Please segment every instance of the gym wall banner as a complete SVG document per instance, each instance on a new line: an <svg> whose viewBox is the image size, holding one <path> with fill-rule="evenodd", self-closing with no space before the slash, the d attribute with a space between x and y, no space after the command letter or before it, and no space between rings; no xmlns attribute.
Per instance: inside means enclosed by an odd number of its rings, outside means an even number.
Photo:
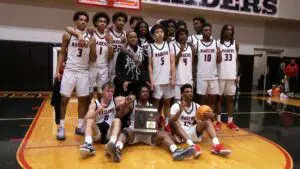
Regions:
<svg viewBox="0 0 300 169"><path fill-rule="evenodd" d="M276 17L278 12L279 0L142 0L143 3L155 4L160 5L166 5L170 6L179 7L178 6L187 8L202 9L217 11L246 14L264 16Z"/></svg>

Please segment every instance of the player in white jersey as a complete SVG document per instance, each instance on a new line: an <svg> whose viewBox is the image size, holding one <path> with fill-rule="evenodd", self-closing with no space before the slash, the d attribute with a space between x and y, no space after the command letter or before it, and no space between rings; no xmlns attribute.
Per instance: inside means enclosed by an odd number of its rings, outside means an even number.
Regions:
<svg viewBox="0 0 300 169"><path fill-rule="evenodd" d="M75 132L75 134L83 135L84 132L83 119L87 111L87 104L89 93L89 81L88 64L89 60L95 60L95 55L90 55L90 38L86 30L87 25L89 18L87 13L83 11L78 11L74 14L73 18L76 28L76 30L81 33L84 39L79 40L78 37L72 36L69 33L65 32L62 39L61 51L58 59L56 72L55 74L55 78L61 78L59 71L60 66L67 54L67 60L61 83L61 88L60 92L62 96L61 101L61 116L59 128L57 134L57 140L65 140L65 132L64 121L66 113L67 105L74 89L76 88L76 93L78 97L78 123Z"/></svg>
<svg viewBox="0 0 300 169"><path fill-rule="evenodd" d="M175 67L175 63L174 52L171 52L169 45L165 40L166 39L165 28L161 25L157 24L152 27L151 32L154 38L155 43L151 44L148 49L149 63L149 74L151 85L153 92L153 103L158 109L159 107L160 100L163 99L164 115L166 120L165 125L168 126L168 120L170 116L169 112L170 106L170 100L174 95L174 90L176 81L175 76L176 72Z"/></svg>
<svg viewBox="0 0 300 169"><path fill-rule="evenodd" d="M209 97L209 104L212 108L214 111L215 105L215 103L216 95L219 94L218 79L217 70L217 66L221 61L221 55L218 47L217 46L217 41L210 38L211 36L212 27L210 23L205 23L202 28L203 32L203 40L197 41L197 62L198 60L197 67L197 87L196 92L199 96L201 100L200 101L201 104L203 104L207 94Z"/></svg>
<svg viewBox="0 0 300 169"><path fill-rule="evenodd" d="M223 94L224 94L226 98L228 117L228 121L227 126L231 129L238 130L239 128L235 124L233 121L233 95L234 97L236 91L237 73L237 63L239 47L238 43L235 41L234 36L234 29L233 25L227 25L227 24L223 26L221 33L221 37L219 41L219 47L221 51L222 55L222 62L218 66L219 89L219 91L218 102L216 110L217 117L216 130L220 132L221 126L221 113L220 115L221 107L221 99Z"/></svg>
<svg viewBox="0 0 300 169"><path fill-rule="evenodd" d="M187 45L186 41L187 41L188 34L188 30L186 29L180 29L176 31L175 36L176 42L171 45L174 49L175 56L176 74L176 75L175 98L177 102L181 97L180 87L185 84L193 84L193 74L192 70L193 64L193 51L191 46Z"/></svg>
<svg viewBox="0 0 300 169"><path fill-rule="evenodd" d="M92 45L94 41L95 43L96 51L97 58L95 62L90 63L89 69L90 91L91 95L94 91L94 87L97 86L97 91L100 96L102 92L101 88L103 84L109 80L108 77L108 60L112 58L114 53L113 50L113 46L111 42L109 42L108 38L107 40L108 32L106 28L110 21L109 17L106 13L102 12L97 12L93 17L93 23L96 28L93 35Z"/></svg>
<svg viewBox="0 0 300 169"><path fill-rule="evenodd" d="M137 23L135 28L134 30L137 34L139 38L139 42L138 40L139 46L140 46L145 50L147 51L150 44L154 42L150 33L148 23L144 21L141 21Z"/></svg>
<svg viewBox="0 0 300 169"><path fill-rule="evenodd" d="M109 143L114 151L113 152L114 155L113 160L116 162L120 162L121 158L121 152L123 148L126 143L129 144L144 143L150 145L165 146L163 147L169 148L171 152L173 155L173 159L176 160L183 160L193 155L195 151L193 146L191 146L185 149L180 149L176 146L174 142L166 132L160 131L159 131L154 134L142 134L134 133L132 129L134 128L134 117L136 112L135 110L136 106L142 107L145 106L151 106L153 105L148 102L149 96L149 88L146 86L141 86L138 91L138 96L139 99L134 101L126 110L122 112L123 117L124 116L129 113L130 113L130 125L128 128L124 128L121 132L121 133L116 144Z"/></svg>
<svg viewBox="0 0 300 169"><path fill-rule="evenodd" d="M109 155L113 156L111 149L112 144L115 144L121 128L121 123L119 118L115 118L118 116L118 111L126 107L131 103L134 98L131 98L131 96L126 97L119 97L113 98L115 88L112 82L107 82L102 86L103 96L91 101L88 112L85 118L86 122L85 135L85 139L84 143L80 147L80 153L82 157L84 157L95 154L95 149L93 146L93 141L95 142L99 141L102 143L107 143L105 147Z"/></svg>
<svg viewBox="0 0 300 169"><path fill-rule="evenodd" d="M134 31L137 24L138 23L142 21L144 21L143 17L139 16L131 16L129 20L129 24L131 32L132 31Z"/></svg>
<svg viewBox="0 0 300 169"><path fill-rule="evenodd" d="M203 17L197 17L193 18L193 24L195 32L196 33L188 37L187 43L192 46L197 43L197 41L201 40L202 38L202 31L201 29L203 24L207 22L206 21Z"/></svg>
<svg viewBox="0 0 300 169"><path fill-rule="evenodd" d="M200 147L193 142L201 142L203 135L204 131L206 131L211 139L213 144L211 152L218 155L228 155L232 152L223 146L220 142L216 135L216 133L212 122L214 119L214 113L208 112L203 114L202 120L195 120L197 109L201 106L191 100L193 100L193 92L192 85L186 84L181 87L181 92L182 98L179 102L172 105L171 110L172 131L175 136L176 140L180 143L186 142L189 146L195 146L196 150L196 157L199 157L201 153Z"/></svg>
<svg viewBox="0 0 300 169"><path fill-rule="evenodd" d="M128 19L127 14L123 12L117 12L112 16L113 26L110 31L110 35L112 36L112 43L114 47L114 54L113 58L109 61L109 72L108 70L109 80L111 81L114 79L115 75L115 66L117 57L120 52L122 45L125 44L127 38L126 37L126 31L124 30L123 29Z"/></svg>

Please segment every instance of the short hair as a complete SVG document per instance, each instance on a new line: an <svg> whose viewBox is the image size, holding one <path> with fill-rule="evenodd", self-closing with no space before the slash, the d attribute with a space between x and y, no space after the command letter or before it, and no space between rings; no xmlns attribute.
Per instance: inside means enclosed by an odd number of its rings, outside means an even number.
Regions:
<svg viewBox="0 0 300 169"><path fill-rule="evenodd" d="M193 20L193 22L197 20L201 22L202 24L206 23L206 21L204 17L198 16L199 17L194 17Z"/></svg>
<svg viewBox="0 0 300 169"><path fill-rule="evenodd" d="M89 14L88 16L87 12L83 11L76 11L73 16L73 21L76 21L80 19L78 18L82 15L86 16L87 18L87 22L89 22Z"/></svg>
<svg viewBox="0 0 300 169"><path fill-rule="evenodd" d="M134 22L134 20L143 21L144 21L143 17L139 16L131 16L129 20L129 24L132 25Z"/></svg>
<svg viewBox="0 0 300 169"><path fill-rule="evenodd" d="M107 82L103 84L101 88L102 90L103 91L106 87L111 88L115 88L114 84L111 82Z"/></svg>
<svg viewBox="0 0 300 169"><path fill-rule="evenodd" d="M164 32L165 34L166 31L164 26L160 24L156 24L151 28L150 32L153 36L155 31L155 30L160 29L162 29Z"/></svg>
<svg viewBox="0 0 300 169"><path fill-rule="evenodd" d="M108 15L104 12L97 12L93 17L93 24L96 28L97 26L96 22L97 22L100 17L101 19L101 17L106 19L107 23L107 26L110 22L110 19Z"/></svg>
<svg viewBox="0 0 300 169"><path fill-rule="evenodd" d="M212 25L209 23L204 23L201 28L202 31L204 27L208 27L212 28Z"/></svg>
<svg viewBox="0 0 300 169"><path fill-rule="evenodd" d="M148 85L147 84L143 84L138 88L137 92L138 96L136 97L140 97L142 89L145 88L149 91L150 91L150 89Z"/></svg>
<svg viewBox="0 0 300 169"><path fill-rule="evenodd" d="M193 89L193 88L191 84L183 84L185 85L181 86L180 90L182 94L183 93L185 89L189 88Z"/></svg>
<svg viewBox="0 0 300 169"><path fill-rule="evenodd" d="M186 21L185 23L183 20L179 20L178 22L177 20L177 26L179 29L180 25L184 25L186 29L187 27Z"/></svg>
<svg viewBox="0 0 300 169"><path fill-rule="evenodd" d="M117 12L113 14L112 19L113 22L117 22L116 21L119 17L123 17L125 20L125 24L128 20L128 17L126 13L122 12Z"/></svg>
<svg viewBox="0 0 300 169"><path fill-rule="evenodd" d="M166 38L167 40L166 29L163 25L159 24L155 24L151 29L150 31L152 36L154 36L154 34L155 30L160 29L162 29L164 33L164 38L163 38L165 42Z"/></svg>
<svg viewBox="0 0 300 169"><path fill-rule="evenodd" d="M189 34L189 33L187 29L181 29L183 28L179 29L178 29L175 34L175 39L178 43L179 39L179 35L182 31L183 32L186 34L187 37Z"/></svg>

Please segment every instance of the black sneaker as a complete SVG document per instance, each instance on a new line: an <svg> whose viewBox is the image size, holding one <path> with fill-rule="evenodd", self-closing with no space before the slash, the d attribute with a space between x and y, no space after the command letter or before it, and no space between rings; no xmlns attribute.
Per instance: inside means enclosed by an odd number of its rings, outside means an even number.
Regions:
<svg viewBox="0 0 300 169"><path fill-rule="evenodd" d="M82 126L81 128L76 127L75 132L76 135L80 135L84 136L85 130L86 129Z"/></svg>
<svg viewBox="0 0 300 169"><path fill-rule="evenodd" d="M193 156L195 153L195 148L193 146L189 146L191 147L187 147L186 149L176 149L173 153L173 159L176 161L180 161Z"/></svg>
<svg viewBox="0 0 300 169"><path fill-rule="evenodd" d="M86 143L86 142L80 146L80 153L81 157L85 157L89 156L94 155L96 151L92 144Z"/></svg>
<svg viewBox="0 0 300 169"><path fill-rule="evenodd" d="M108 142L105 146L105 148L107 152L112 158L114 162L120 162L120 158L121 158L120 154L120 150L118 153L118 149L114 143L110 142Z"/></svg>

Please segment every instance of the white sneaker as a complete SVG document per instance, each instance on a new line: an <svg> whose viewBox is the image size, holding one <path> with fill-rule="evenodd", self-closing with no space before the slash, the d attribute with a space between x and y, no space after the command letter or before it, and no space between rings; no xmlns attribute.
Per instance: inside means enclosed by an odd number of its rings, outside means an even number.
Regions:
<svg viewBox="0 0 300 169"><path fill-rule="evenodd" d="M288 98L288 96L283 93L281 93L280 96L280 98Z"/></svg>

